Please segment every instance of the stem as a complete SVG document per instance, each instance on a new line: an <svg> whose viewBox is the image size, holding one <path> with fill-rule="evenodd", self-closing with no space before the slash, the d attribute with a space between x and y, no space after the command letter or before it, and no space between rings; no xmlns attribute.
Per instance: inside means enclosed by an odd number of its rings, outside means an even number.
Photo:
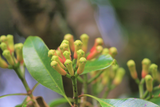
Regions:
<svg viewBox="0 0 160 107"><path fill-rule="evenodd" d="M16 67L13 67L13 68L18 76L22 82L26 90L28 95L34 102L34 107L39 107L34 98L32 92L29 87L26 81L25 77L22 73L19 67L20 66Z"/></svg>
<svg viewBox="0 0 160 107"><path fill-rule="evenodd" d="M147 89L145 93L142 98L142 99L146 98L146 97L148 94L149 93ZM160 86L159 85L155 87L154 86L153 91L155 91L160 89Z"/></svg>
<svg viewBox="0 0 160 107"><path fill-rule="evenodd" d="M0 98L7 97L8 96L21 95L28 95L25 93L15 93L13 94L8 94L0 96Z"/></svg>
<svg viewBox="0 0 160 107"><path fill-rule="evenodd" d="M84 74L83 77L83 85L82 94L86 94L87 92L87 74ZM81 103L80 107L85 107L86 103L86 96L85 96L81 98Z"/></svg>
<svg viewBox="0 0 160 107"><path fill-rule="evenodd" d="M149 92L149 97L146 98L146 100L150 100L152 97L152 92Z"/></svg>
<svg viewBox="0 0 160 107"><path fill-rule="evenodd" d="M99 77L103 72L103 70L101 71L94 77L89 80L88 83L89 84Z"/></svg>
<svg viewBox="0 0 160 107"><path fill-rule="evenodd" d="M106 91L104 95L103 94L103 98L107 98L108 95L111 89L112 89L116 86L112 86L112 80L110 80L108 84L107 90Z"/></svg>
<svg viewBox="0 0 160 107"><path fill-rule="evenodd" d="M144 82L144 78L140 80L142 81L139 83L139 90L140 98L142 99L144 91L144 87L143 86Z"/></svg>
<svg viewBox="0 0 160 107"><path fill-rule="evenodd" d="M82 83L83 83L83 79L79 76L78 75L77 80Z"/></svg>
<svg viewBox="0 0 160 107"><path fill-rule="evenodd" d="M35 89L39 84L40 83L36 83L32 89L31 91L33 92Z"/></svg>
<svg viewBox="0 0 160 107"><path fill-rule="evenodd" d="M26 81L22 75L21 76L21 72L19 68L14 68L15 71L18 76L22 82L27 92L31 90L30 89Z"/></svg>
<svg viewBox="0 0 160 107"><path fill-rule="evenodd" d="M78 107L78 96L77 83L77 78L74 77L74 75L71 79L72 81L73 89L73 93L74 103L74 107Z"/></svg>

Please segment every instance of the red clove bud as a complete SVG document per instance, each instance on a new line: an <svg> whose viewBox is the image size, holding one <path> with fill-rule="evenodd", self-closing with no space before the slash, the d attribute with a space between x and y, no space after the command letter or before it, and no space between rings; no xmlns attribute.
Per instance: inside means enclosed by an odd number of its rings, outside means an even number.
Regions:
<svg viewBox="0 0 160 107"><path fill-rule="evenodd" d="M101 38L96 38L95 41L94 46L91 48L90 52L94 51L98 45L102 45L101 46L105 43L103 43L103 39Z"/></svg>
<svg viewBox="0 0 160 107"><path fill-rule="evenodd" d="M101 46L97 46L95 50L94 50L87 56L87 60L90 60L96 57L101 54L101 53L103 49L103 47Z"/></svg>

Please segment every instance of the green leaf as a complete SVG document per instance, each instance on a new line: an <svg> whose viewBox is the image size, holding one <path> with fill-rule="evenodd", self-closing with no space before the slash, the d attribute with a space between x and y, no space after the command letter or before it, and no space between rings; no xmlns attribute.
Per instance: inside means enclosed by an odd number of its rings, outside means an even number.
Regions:
<svg viewBox="0 0 160 107"><path fill-rule="evenodd" d="M154 98L150 100L152 102L160 106L160 97L158 98ZM159 95L160 91L160 90L158 90L154 92L153 93L154 96Z"/></svg>
<svg viewBox="0 0 160 107"><path fill-rule="evenodd" d="M43 40L38 37L34 36L31 36L26 39L26 40L23 47L23 55L25 64L28 70L32 77L36 80L41 84L46 87L62 95L67 99L68 99L65 94L62 82L62 78L60 74L50 66L50 62L51 62L49 57L48 56L48 48L43 41Z"/></svg>
<svg viewBox="0 0 160 107"><path fill-rule="evenodd" d="M58 98L60 99L56 99L52 101L49 103L49 107L55 107L60 105L64 103L65 103L69 102L67 100L63 98ZM68 99L72 102L74 100L70 98Z"/></svg>
<svg viewBox="0 0 160 107"><path fill-rule="evenodd" d="M102 107L159 107L159 106L151 102L144 100L135 98L131 98L119 99L102 99L86 94L83 95L86 96L93 98L99 102Z"/></svg>
<svg viewBox="0 0 160 107"><path fill-rule="evenodd" d="M110 67L114 59L109 55L102 55L100 56L95 60L91 61L87 61L86 66L85 64L85 68L82 74L86 74L86 73L98 70L102 70L109 67L109 65Z"/></svg>
<svg viewBox="0 0 160 107"><path fill-rule="evenodd" d="M101 100L100 103L102 107L111 107L106 105L108 104L105 103L107 103L113 106L114 107L159 107L159 106L151 102L145 100L132 98L128 98L124 99L99 99Z"/></svg>

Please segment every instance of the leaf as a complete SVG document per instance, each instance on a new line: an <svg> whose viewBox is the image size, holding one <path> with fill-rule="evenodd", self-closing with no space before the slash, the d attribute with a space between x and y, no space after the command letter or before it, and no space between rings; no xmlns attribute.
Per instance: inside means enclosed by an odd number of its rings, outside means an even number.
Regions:
<svg viewBox="0 0 160 107"><path fill-rule="evenodd" d="M110 67L114 59L109 55L102 55L100 56L95 60L91 61L87 61L86 66L85 64L85 68L82 74L86 74L86 73L98 70L101 70L109 67L109 65Z"/></svg>
<svg viewBox="0 0 160 107"><path fill-rule="evenodd" d="M150 100L152 102L160 106L160 97L158 98L154 98ZM160 91L160 90L158 90L154 92L153 93L154 96L159 95Z"/></svg>
<svg viewBox="0 0 160 107"><path fill-rule="evenodd" d="M67 100L63 98L58 98L60 99L56 99L52 101L49 103L49 107L55 107L60 105L64 103L67 103ZM74 100L70 98L68 99L72 102Z"/></svg>
<svg viewBox="0 0 160 107"><path fill-rule="evenodd" d="M85 96L91 97L98 101L102 107L159 107L159 106L151 102L144 100L135 98L131 98L119 99L102 99L86 94L82 94Z"/></svg>
<svg viewBox="0 0 160 107"><path fill-rule="evenodd" d="M50 66L50 62L51 62L49 57L48 56L48 48L43 41L43 40L38 37L34 36L31 36L26 39L26 40L23 47L23 56L25 64L28 70L32 77L36 80L41 84L46 87L62 95L67 99L68 99L65 94L62 82L62 78L60 74Z"/></svg>
<svg viewBox="0 0 160 107"><path fill-rule="evenodd" d="M145 100L133 98L129 98L125 99L99 99L101 100L100 103L102 107L110 107L112 106L107 106L107 104L105 103L107 103L113 106L114 107L159 107L159 106L151 102Z"/></svg>

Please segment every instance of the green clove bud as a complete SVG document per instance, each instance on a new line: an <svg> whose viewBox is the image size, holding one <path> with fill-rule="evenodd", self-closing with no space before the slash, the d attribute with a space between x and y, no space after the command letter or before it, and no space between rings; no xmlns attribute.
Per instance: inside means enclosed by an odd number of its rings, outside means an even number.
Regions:
<svg viewBox="0 0 160 107"><path fill-rule="evenodd" d="M65 66L60 62L62 61L60 61L58 56L53 55L51 59L51 61L55 61L59 63L60 66L64 69L65 69Z"/></svg>
<svg viewBox="0 0 160 107"><path fill-rule="evenodd" d="M155 64L151 64L149 68L149 70L150 70L153 77L153 79L158 80L158 66Z"/></svg>
<svg viewBox="0 0 160 107"><path fill-rule="evenodd" d="M7 37L5 35L2 35L0 38L0 42L5 42L8 46Z"/></svg>
<svg viewBox="0 0 160 107"><path fill-rule="evenodd" d="M73 76L74 76L74 71L72 65L72 61L70 59L66 59L65 63L64 63L68 70L70 75Z"/></svg>
<svg viewBox="0 0 160 107"><path fill-rule="evenodd" d="M12 52L10 53L14 52L14 44L13 35L8 34L7 37L8 44L9 50Z"/></svg>
<svg viewBox="0 0 160 107"><path fill-rule="evenodd" d="M112 78L114 78L119 67L118 65L113 65L111 66L110 75L109 73L110 78L114 79Z"/></svg>
<svg viewBox="0 0 160 107"><path fill-rule="evenodd" d="M153 88L153 80L151 76L152 75L146 75L145 77L146 87L149 92L152 92Z"/></svg>
<svg viewBox="0 0 160 107"><path fill-rule="evenodd" d="M64 76L68 73L62 68L61 67L58 62L54 61L52 61L51 64L52 67L59 73Z"/></svg>
<svg viewBox="0 0 160 107"><path fill-rule="evenodd" d="M133 60L129 60L127 63L127 65L129 69L131 75L133 79L137 79L137 74L135 62Z"/></svg>
<svg viewBox="0 0 160 107"><path fill-rule="evenodd" d="M144 77L148 74L149 70L149 67L151 63L151 62L148 58L144 58L142 61L142 75L141 73L142 78L146 78Z"/></svg>
<svg viewBox="0 0 160 107"><path fill-rule="evenodd" d="M4 41L3 43L2 41L1 46L2 51L7 50L7 45Z"/></svg>
<svg viewBox="0 0 160 107"><path fill-rule="evenodd" d="M77 59L77 51L80 49L82 49L82 42L80 40L76 40L74 43L75 49L74 54L74 58Z"/></svg>
<svg viewBox="0 0 160 107"><path fill-rule="evenodd" d="M117 71L116 75L113 81L114 86L115 85L119 85L121 82L125 73L125 70L123 68L119 68Z"/></svg>
<svg viewBox="0 0 160 107"><path fill-rule="evenodd" d="M0 57L0 67L3 68L8 68L8 65L4 59L2 59L1 55Z"/></svg>
<svg viewBox="0 0 160 107"><path fill-rule="evenodd" d="M14 65L14 61L11 55L9 50L4 50L2 54L3 54L3 55L7 60L9 64L13 66Z"/></svg>
<svg viewBox="0 0 160 107"><path fill-rule="evenodd" d="M70 52L68 51L64 51L63 54L66 60L67 59L71 59L70 54Z"/></svg>
<svg viewBox="0 0 160 107"><path fill-rule="evenodd" d="M21 43L17 43L19 44L15 44L15 51L17 56L17 60L20 62L23 62L23 57L22 50L23 52L22 48L23 50L23 44Z"/></svg>
<svg viewBox="0 0 160 107"><path fill-rule="evenodd" d="M69 41L69 45L70 49L74 52L74 39L72 35L70 34L66 34L64 37L64 39Z"/></svg>
<svg viewBox="0 0 160 107"><path fill-rule="evenodd" d="M81 57L79 60L79 65L77 70L77 74L79 74L83 73L85 66L85 65L87 61L85 57Z"/></svg>
<svg viewBox="0 0 160 107"><path fill-rule="evenodd" d="M104 48L102 52L102 55L106 55L109 54L109 49L108 48Z"/></svg>
<svg viewBox="0 0 160 107"><path fill-rule="evenodd" d="M109 53L114 59L117 54L118 54L117 49L118 48L112 47L109 49Z"/></svg>
<svg viewBox="0 0 160 107"><path fill-rule="evenodd" d="M85 52L87 51L88 42L89 36L86 34L82 34L80 37L83 44L82 46L82 50Z"/></svg>
<svg viewBox="0 0 160 107"><path fill-rule="evenodd" d="M77 52L77 57L78 55L77 62L77 66L79 63L79 59L82 57L84 57L85 53L82 49L79 49Z"/></svg>
<svg viewBox="0 0 160 107"><path fill-rule="evenodd" d="M52 49L48 51L48 57L52 58L53 55L55 55L55 50Z"/></svg>
<svg viewBox="0 0 160 107"><path fill-rule="evenodd" d="M65 51L69 51L70 53L69 45L65 43L62 43L60 46L60 51L61 49L62 53Z"/></svg>

